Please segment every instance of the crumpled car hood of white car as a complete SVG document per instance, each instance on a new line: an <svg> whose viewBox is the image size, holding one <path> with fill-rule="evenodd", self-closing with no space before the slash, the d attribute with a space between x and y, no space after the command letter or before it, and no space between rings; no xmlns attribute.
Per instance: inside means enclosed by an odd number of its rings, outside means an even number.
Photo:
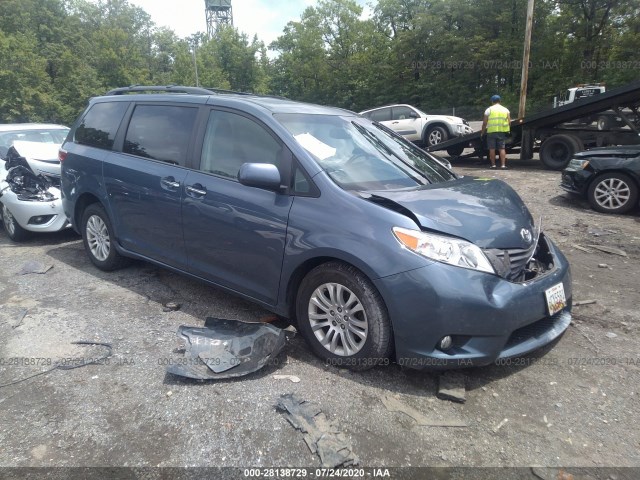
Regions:
<svg viewBox="0 0 640 480"><path fill-rule="evenodd" d="M59 144L25 141L14 141L13 146L20 155L25 158L36 174L42 173L47 174L60 175L60 163L58 158Z"/></svg>

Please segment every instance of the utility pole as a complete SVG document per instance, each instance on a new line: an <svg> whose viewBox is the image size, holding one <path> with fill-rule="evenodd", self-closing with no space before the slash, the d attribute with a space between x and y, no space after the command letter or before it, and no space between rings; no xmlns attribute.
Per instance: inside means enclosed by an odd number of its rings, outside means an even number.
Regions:
<svg viewBox="0 0 640 480"><path fill-rule="evenodd" d="M197 63L197 55L198 39L196 35L193 35L190 40L191 40L191 50L193 61L194 66L195 78L196 87L199 87L199 83Z"/></svg>
<svg viewBox="0 0 640 480"><path fill-rule="evenodd" d="M522 66L521 85L521 92L520 97L518 118L522 119L525 115L526 99L528 76L528 70L530 54L531 35L532 31L534 4L534 0L528 0L525 37Z"/></svg>

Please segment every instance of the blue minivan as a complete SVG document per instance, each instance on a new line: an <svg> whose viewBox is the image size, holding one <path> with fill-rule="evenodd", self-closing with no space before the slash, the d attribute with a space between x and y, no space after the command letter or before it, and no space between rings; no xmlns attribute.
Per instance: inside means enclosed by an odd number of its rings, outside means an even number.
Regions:
<svg viewBox="0 0 640 480"><path fill-rule="evenodd" d="M572 285L568 261L535 221L518 195L505 183L494 178L459 177L442 162L386 128L350 111L269 97L187 87L125 87L93 99L72 128L61 149L63 207L68 218L82 237L90 261L103 271L123 267L129 257L145 260L206 282L253 301L294 322L312 350L327 362L358 370L394 360L411 368L483 365L536 350L562 335L571 321Z"/></svg>

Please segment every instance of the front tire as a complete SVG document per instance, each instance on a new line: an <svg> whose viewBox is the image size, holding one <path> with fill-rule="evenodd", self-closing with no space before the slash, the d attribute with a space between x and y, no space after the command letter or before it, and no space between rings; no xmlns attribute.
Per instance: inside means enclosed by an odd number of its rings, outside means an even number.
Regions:
<svg viewBox="0 0 640 480"><path fill-rule="evenodd" d="M112 271L123 267L130 262L128 259L122 256L116 251L112 225L104 209L100 204L95 203L88 206L83 213L81 225L83 241L85 249L92 263L98 268L104 271Z"/></svg>
<svg viewBox="0 0 640 480"><path fill-rule="evenodd" d="M353 370L365 370L383 362L390 356L392 349L392 331L387 310L381 296L375 287L364 274L352 266L337 262L331 262L316 267L306 275L299 288L296 304L296 312L298 328L314 353L328 363Z"/></svg>
<svg viewBox="0 0 640 480"><path fill-rule="evenodd" d="M15 242L21 242L28 239L31 235L30 232L23 228L19 225L15 218L6 206L2 203L0 203L2 212L2 220L5 232L10 239Z"/></svg>
<svg viewBox="0 0 640 480"><path fill-rule="evenodd" d="M445 141L448 139L448 134L445 128L439 126L435 126L428 129L425 134L424 139L424 143L429 147L436 145Z"/></svg>
<svg viewBox="0 0 640 480"><path fill-rule="evenodd" d="M587 194L588 200L592 208L597 211L603 213L615 213L619 214L626 213L637 205L638 201L638 187L630 177L622 173L614 172L601 174L593 180L589 187Z"/></svg>

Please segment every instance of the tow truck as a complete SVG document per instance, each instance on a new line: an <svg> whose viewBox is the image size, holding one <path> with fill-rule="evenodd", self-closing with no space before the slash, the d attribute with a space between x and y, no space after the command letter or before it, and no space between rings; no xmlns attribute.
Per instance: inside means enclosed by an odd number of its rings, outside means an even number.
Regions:
<svg viewBox="0 0 640 480"><path fill-rule="evenodd" d="M631 145L640 144L640 81L636 81L624 86L578 98L575 89L573 100L553 108L521 118L511 120L511 134L507 141L507 152L519 152L521 160L532 159L534 151L538 151L540 159L547 169L561 170L567 166L574 153L590 148L613 145ZM468 157L476 156L482 159L487 154L486 143L479 131L428 147L429 152L445 150L453 159L461 157L466 148L472 148L473 152L463 156ZM587 123L583 119L603 117L608 120Z"/></svg>

